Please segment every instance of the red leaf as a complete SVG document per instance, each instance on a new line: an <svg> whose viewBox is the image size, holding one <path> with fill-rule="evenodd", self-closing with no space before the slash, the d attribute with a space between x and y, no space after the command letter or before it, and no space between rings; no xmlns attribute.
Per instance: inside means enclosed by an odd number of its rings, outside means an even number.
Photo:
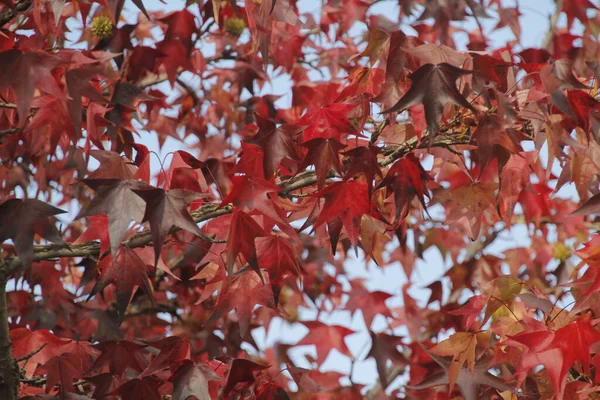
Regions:
<svg viewBox="0 0 600 400"><path fill-rule="evenodd" d="M173 382L173 400L188 400L189 396L194 396L199 400L211 400L208 385L208 380L220 380L221 378L205 365L200 363L196 363L190 360L185 360L182 364L173 374L169 380Z"/></svg>
<svg viewBox="0 0 600 400"><path fill-rule="evenodd" d="M331 350L336 349L342 354L352 358L352 356L345 342L345 337L355 333L353 330L339 325L332 325L330 326L318 321L306 321L301 323L306 326L309 330L308 334L296 344L296 346L309 345L315 345L317 352L317 362L319 365L323 363L329 354Z"/></svg>
<svg viewBox="0 0 600 400"><path fill-rule="evenodd" d="M16 252L25 268L29 268L34 258L33 243L35 234L45 239L55 243L64 243L63 239L49 218L67 212L36 199L18 199L14 198L7 200L0 204L0 244L9 238L13 240Z"/></svg>
<svg viewBox="0 0 600 400"><path fill-rule="evenodd" d="M126 382L111 393L114 395L120 395L122 399L141 400L162 400L164 397L160 394L159 389L163 382L159 379L153 376L147 376L142 378L135 378Z"/></svg>
<svg viewBox="0 0 600 400"><path fill-rule="evenodd" d="M297 236L296 232L289 224L283 211L276 202L276 195L282 188L259 177L246 176L234 176L231 180L233 186L231 191L227 197L223 199L221 206L231 203L242 211L247 212L257 211L278 225L281 230L293 238Z"/></svg>
<svg viewBox="0 0 600 400"><path fill-rule="evenodd" d="M436 133L443 110L444 105L448 102L467 108L474 112L476 111L471 105L456 88L456 80L463 76L471 73L472 71L463 70L447 63L436 64L424 64L411 74L410 78L412 82L411 88L408 91L393 107L382 112L383 113L397 112L402 111L411 106L421 103L425 106L425 115L430 136L431 138Z"/></svg>
<svg viewBox="0 0 600 400"><path fill-rule="evenodd" d="M46 382L46 393L49 393L57 383L61 383L61 391L62 393L75 391L73 383L85 370L82 370L79 366L79 359L76 355L68 353L64 353L50 359L47 363L44 364L44 369L47 373Z"/></svg>
<svg viewBox="0 0 600 400"><path fill-rule="evenodd" d="M334 138L326 139L320 138L316 138L302 144L301 146L305 147L309 150L299 167L299 172L305 169L310 165L314 165L315 167L317 179L317 186L320 190L325 186L325 182L328 177L330 170L334 170L338 175L342 175L339 154L340 150L347 147Z"/></svg>
<svg viewBox="0 0 600 400"><path fill-rule="evenodd" d="M410 208L410 204L413 198L417 197L421 203L424 209L426 209L424 198L427 194L427 182L434 180L423 168L418 159L410 152L408 155L395 162L390 168L384 179L380 182L376 189L384 187L391 187L393 191L396 208L396 222L400 221L400 218L404 218L408 215Z"/></svg>
<svg viewBox="0 0 600 400"><path fill-rule="evenodd" d="M388 372L387 365L387 361L391 360L393 364L402 365L406 365L408 362L402 353L398 350L398 346L402 346L401 337L394 336L383 333L376 334L371 332L372 345L367 357L373 357L375 360L379 377L384 390L389 384L387 376Z"/></svg>
<svg viewBox="0 0 600 400"><path fill-rule="evenodd" d="M315 229L336 217L340 217L343 225L353 245L356 246L360 230L361 220L362 215L367 214L377 218L382 218L379 212L375 209L373 204L369 201L367 184L357 181L349 181L345 182L336 182L329 185L324 189L313 196L317 197L321 197L325 199L325 203L314 225ZM330 232L331 240L337 242L337 237Z"/></svg>
<svg viewBox="0 0 600 400"><path fill-rule="evenodd" d="M12 87L17 99L17 110L19 117L19 128L23 128L27 122L27 118L36 87L62 100L66 100L66 97L59 87L51 72L56 67L61 63L61 58L39 51L33 51L23 52L20 50L14 49L0 53L0 91L7 87Z"/></svg>
<svg viewBox="0 0 600 400"><path fill-rule="evenodd" d="M143 182L131 180L107 179L83 179L82 181L96 192L96 197L74 218L77 219L92 215L107 214L109 223L109 233L112 254L116 255L118 249L128 228L132 220L141 223L144 217L145 203L143 199L137 195L134 191L144 189L147 187Z"/></svg>
<svg viewBox="0 0 600 400"><path fill-rule="evenodd" d="M214 322L221 318L235 308L239 322L241 337L245 337L256 305L261 305L270 308L275 309L273 294L269 286L263 281L259 270L257 274L248 270L235 276L230 284L225 289L222 285L217 304L212 314L207 323Z"/></svg>
<svg viewBox="0 0 600 400"><path fill-rule="evenodd" d="M73 244L83 243L98 240L100 243L100 253L104 254L106 250L110 248L109 230L108 219L106 215L102 214L95 216L89 216L85 218L88 221L87 228L77 239Z"/></svg>
<svg viewBox="0 0 600 400"><path fill-rule="evenodd" d="M39 349L44 346L41 350L24 362L22 366L25 370L25 376L33 376L38 364L46 364L57 353L59 348L69 343L69 339L62 339L57 337L47 330L43 329L33 331L26 328L18 328L10 330L10 339L12 343L13 353L13 358L18 358L23 357Z"/></svg>
<svg viewBox="0 0 600 400"><path fill-rule="evenodd" d="M236 208L234 208L229 234L227 241L226 261L226 269L230 278L233 274L233 267L239 254L241 254L254 270L260 274L259 269L254 239L260 236L266 236L266 232L256 222L251 216Z"/></svg>
<svg viewBox="0 0 600 400"><path fill-rule="evenodd" d="M234 391L234 390L238 384L242 384L245 386L254 384L256 380L254 373L260 371L268 369L271 365L263 365L255 363L249 360L241 359L235 359L232 363L228 376L226 385L223 390L222 397L227 400L229 394Z"/></svg>
<svg viewBox="0 0 600 400"><path fill-rule="evenodd" d="M369 147L361 146L342 153L344 155L350 158L349 166L344 177L345 181L349 179L363 173L369 186L368 196L371 198L373 183L376 176L383 177L381 170L378 163L377 156L380 150L379 148L371 145Z"/></svg>
<svg viewBox="0 0 600 400"><path fill-rule="evenodd" d="M190 343L176 336L172 336L161 340L149 343L150 346L159 349L160 353L154 358L142 374L144 376L149 376L169 368L174 364L178 364L185 360L190 358Z"/></svg>
<svg viewBox="0 0 600 400"><path fill-rule="evenodd" d="M350 281L351 287L351 296L346 304L345 308L353 312L361 310L366 325L369 330L376 315L392 318L392 315L385 301L393 296L388 293L380 291L370 291L365 287L362 279L355 279Z"/></svg>
<svg viewBox="0 0 600 400"><path fill-rule="evenodd" d="M301 119L297 121L297 125L305 127L302 138L304 142L308 142L314 139L334 139L339 142L348 135L356 133L356 129L348 119L347 114L354 109L354 105L334 103L320 108L308 111Z"/></svg>
<svg viewBox="0 0 600 400"><path fill-rule="evenodd" d="M95 348L101 351L100 355L90 369L90 371L98 371L102 372L107 371L113 374L122 375L129 367L135 371L141 372L147 367L148 363L144 357L143 352L148 345L140 344L125 340L118 341L112 340L108 340L97 344Z"/></svg>
<svg viewBox="0 0 600 400"><path fill-rule="evenodd" d="M69 70L66 74L66 81L69 94L72 99L69 105L69 112L74 130L74 136L76 140L80 139L81 135L82 112L83 108L82 103L82 97L86 97L91 101L102 103L106 103L107 101L98 90L90 81L92 78L100 73L100 69L94 69L78 68Z"/></svg>
<svg viewBox="0 0 600 400"><path fill-rule="evenodd" d="M123 318L127 307L134 293L134 289L141 288L152 301L153 294L153 288L148 277L148 267L134 251L128 247L122 246L118 252L114 261L111 255L104 258L101 263L109 263L108 268L103 273L91 292L88 299L104 289L108 285L112 283L116 288L116 295L117 311L122 319Z"/></svg>
<svg viewBox="0 0 600 400"><path fill-rule="evenodd" d="M277 128L276 124L257 115L256 117L259 130L253 137L245 140L245 142L260 147L263 151L263 167L264 175L268 180L272 177L277 168L283 160L291 160L296 161L300 159L296 147L295 138L302 132L303 128L295 125L282 125Z"/></svg>
<svg viewBox="0 0 600 400"><path fill-rule="evenodd" d="M273 292L274 296L275 304L277 304L282 282L290 275L300 276L300 265L296 251L290 242L282 236L271 235L266 237L259 237L255 238L255 244L258 260L258 265L267 271Z"/></svg>
<svg viewBox="0 0 600 400"><path fill-rule="evenodd" d="M465 320L464 325L465 331L468 331L474 322L488 302L488 296L481 295L477 295L470 298L465 305L456 310L448 311L448 314L454 315L465 316Z"/></svg>
<svg viewBox="0 0 600 400"><path fill-rule="evenodd" d="M157 265L164 239L173 226L180 228L197 235L201 234L200 230L191 216L187 208L187 204L204 196L194 192L176 189L166 191L158 188L145 188L141 190L133 189L133 192L142 198L146 204L145 211L142 222L149 222L152 238L153 245L155 252L154 266Z"/></svg>

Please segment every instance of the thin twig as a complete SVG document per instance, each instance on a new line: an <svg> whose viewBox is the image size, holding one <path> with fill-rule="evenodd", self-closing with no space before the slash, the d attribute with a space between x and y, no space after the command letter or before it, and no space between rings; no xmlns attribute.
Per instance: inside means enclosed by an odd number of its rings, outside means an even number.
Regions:
<svg viewBox="0 0 600 400"><path fill-rule="evenodd" d="M40 347L33 351L28 354L21 357L15 358L15 361L18 362L24 361L29 359L36 355L37 354L43 349L45 348L48 343L45 343L40 346Z"/></svg>

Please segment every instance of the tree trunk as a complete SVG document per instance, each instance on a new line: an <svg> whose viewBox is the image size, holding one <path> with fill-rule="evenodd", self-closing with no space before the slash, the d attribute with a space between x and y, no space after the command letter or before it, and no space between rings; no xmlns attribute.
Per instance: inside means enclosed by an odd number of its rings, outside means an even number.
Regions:
<svg viewBox="0 0 600 400"><path fill-rule="evenodd" d="M2 264L0 264L0 293L0 400L18 400L19 372L18 366L12 356L12 345L9 334L8 315L6 293L6 288L7 278Z"/></svg>

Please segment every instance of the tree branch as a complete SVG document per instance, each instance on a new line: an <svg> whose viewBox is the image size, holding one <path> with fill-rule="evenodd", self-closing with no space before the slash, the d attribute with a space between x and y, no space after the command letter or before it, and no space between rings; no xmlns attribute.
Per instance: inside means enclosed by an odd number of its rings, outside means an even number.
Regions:
<svg viewBox="0 0 600 400"><path fill-rule="evenodd" d="M14 134L20 131L20 129L18 128L13 128L11 129L1 130L0 133L0 144L3 143L3 137L9 135Z"/></svg>
<svg viewBox="0 0 600 400"><path fill-rule="evenodd" d="M107 254L100 254L100 244L94 241L66 246L53 244L49 245L42 245L34 246L34 261L38 261L47 260L64 257L102 257ZM192 217L196 223L198 223L224 215L232 212L232 206L225 206L221 208L214 204L202 206L198 209L191 212ZM131 248L145 247L151 243L151 236L150 231L144 231L136 234L128 240L123 242L124 246ZM22 265L20 258L12 256L6 264L6 270L9 275L17 271ZM176 227L170 231L171 234L180 230Z"/></svg>
<svg viewBox="0 0 600 400"><path fill-rule="evenodd" d="M19 369L17 364L12 355L12 343L10 339L8 316L8 307L6 293L6 284L9 275L6 270L7 266L0 254L0 392L2 400L15 400L18 398L19 376Z"/></svg>
<svg viewBox="0 0 600 400"><path fill-rule="evenodd" d="M13 12L13 8L6 6L0 12L0 27L2 27L9 22L15 17L15 13ZM16 12L22 12L27 11L31 6L34 0L18 0L15 5Z"/></svg>
<svg viewBox="0 0 600 400"><path fill-rule="evenodd" d="M100 254L100 243L93 241L68 246L51 244L34 246L34 261L48 260L65 257L92 257L101 258L107 254ZM415 149L424 149L429 147L429 139L420 142L414 137L399 145L385 148L379 161L379 166L387 166ZM290 192L316 184L316 176L314 171L307 171L279 184L282 189L280 195L285 196ZM191 212L192 217L197 223L233 212L231 206L220 207L211 203ZM469 135L438 135L430 146L447 148L454 145L468 144L470 140ZM145 247L151 243L151 232L147 230L136 234L122 244L127 247L132 248ZM13 256L7 261L6 270L9 275L17 271L23 265L17 257ZM222 242L205 236L205 240L213 242ZM173 228L170 233L178 232L179 228ZM332 171L330 177L336 176Z"/></svg>

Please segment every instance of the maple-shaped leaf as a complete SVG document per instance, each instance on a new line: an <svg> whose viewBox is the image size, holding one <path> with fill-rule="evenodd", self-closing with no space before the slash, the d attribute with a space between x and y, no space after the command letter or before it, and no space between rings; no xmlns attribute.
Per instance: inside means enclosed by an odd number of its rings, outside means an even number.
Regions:
<svg viewBox="0 0 600 400"><path fill-rule="evenodd" d="M386 246L386 244L390 242L391 238L385 234L387 230L386 223L380 220L376 219L369 215L363 215L361 222L360 234L361 244L363 249L372 259L377 265L382 266L384 265L384 259L383 257Z"/></svg>
<svg viewBox="0 0 600 400"><path fill-rule="evenodd" d="M81 370L79 366L79 359L76 355L69 353L64 353L51 358L42 368L47 372L46 381L46 394L59 382L61 385L61 392L73 392L75 391L73 383L85 370Z"/></svg>
<svg viewBox="0 0 600 400"><path fill-rule="evenodd" d="M425 115L430 137L433 137L439 125L439 121L443 112L444 105L449 102L466 108L474 112L475 110L459 91L456 86L456 82L459 78L473 72L459 68L447 63L442 63L438 64L425 64L420 67L414 72L410 76L412 84L407 93L392 107L381 113L400 112L416 104L423 103L425 110Z"/></svg>
<svg viewBox="0 0 600 400"><path fill-rule="evenodd" d="M141 400L162 400L163 396L160 394L159 387L163 385L163 381L152 375L139 378L135 378L127 381L112 392L113 395L120 395L122 399Z"/></svg>
<svg viewBox="0 0 600 400"><path fill-rule="evenodd" d="M274 295L275 305L277 305L282 283L289 275L299 276L301 272L297 253L290 241L281 236L271 235L266 237L259 237L255 238L255 244L258 260L258 265L267 271Z"/></svg>
<svg viewBox="0 0 600 400"><path fill-rule="evenodd" d="M473 369L463 368L459 370L455 381L463 396L464 400L477 400L481 398L480 393L479 386L483 386L492 387L500 391L508 391L512 392L513 388L501 379L488 372L490 365L490 358L483 356L474 362ZM443 371L427 377L417 385L406 386L411 389L424 389L442 385L449 385L449 371L452 365L456 363L444 357L429 353L430 357L439 365L443 368Z"/></svg>
<svg viewBox="0 0 600 400"><path fill-rule="evenodd" d="M103 2L105 3L107 8L109 11L115 25L118 23L125 1L126 0L104 0ZM147 19L151 20L145 8L142 0L131 0L136 6L144 15Z"/></svg>
<svg viewBox="0 0 600 400"><path fill-rule="evenodd" d="M302 142L308 142L314 139L334 139L340 142L349 135L356 133L356 129L347 117L347 114L354 109L354 105L335 103L317 109L309 110L301 119L297 121L297 125L305 127L302 138Z"/></svg>
<svg viewBox="0 0 600 400"><path fill-rule="evenodd" d="M290 400L290 398L286 392L283 388L271 382L267 382L267 383L260 386L256 390L256 400Z"/></svg>
<svg viewBox="0 0 600 400"><path fill-rule="evenodd" d="M263 166L264 176L268 179L270 179L282 161L286 159L296 161L300 160L296 147L295 138L304 130L300 126L285 124L277 127L275 123L256 115L256 120L260 130L252 137L244 141L259 147L263 150Z"/></svg>
<svg viewBox="0 0 600 400"><path fill-rule="evenodd" d="M590 9L594 10L598 8L593 3L588 0L573 0L564 3L560 3L561 8L560 11L565 13L567 18L567 27L570 29L572 26L575 19L578 19L583 25L587 24L590 18L588 17L587 12Z"/></svg>
<svg viewBox="0 0 600 400"><path fill-rule="evenodd" d="M177 189L165 190L158 188L149 188L140 190L133 189L136 194L142 198L146 204L145 211L142 222L149 222L155 254L154 266L157 264L165 237L169 232L173 226L183 229L196 235L201 235L200 230L191 216L187 208L187 204L202 197L201 194L189 191Z"/></svg>
<svg viewBox="0 0 600 400"><path fill-rule="evenodd" d="M167 24L167 30L164 37L168 40L178 40L187 48L191 47L192 43L192 35L197 31L196 18L189 10L185 9L179 11L175 11L161 18L160 21Z"/></svg>
<svg viewBox="0 0 600 400"><path fill-rule="evenodd" d="M306 326L309 330L308 334L299 341L295 346L310 345L315 345L317 353L317 362L320 366L325 361L331 350L336 349L342 354L352 358L352 356L345 342L345 337L355 333L353 330L339 325L327 325L319 321L303 321L302 324Z"/></svg>
<svg viewBox="0 0 600 400"><path fill-rule="evenodd" d="M122 375L128 368L138 372L142 372L147 367L148 362L144 356L147 345L141 344L126 340L106 340L94 346L101 353L94 363L90 368L90 371L110 372L111 374Z"/></svg>
<svg viewBox="0 0 600 400"><path fill-rule="evenodd" d="M71 99L69 106L69 112L74 130L74 137L78 140L81 136L82 110L83 110L82 97L86 97L91 101L102 103L107 103L107 101L100 92L90 81L95 76L99 74L102 70L91 68L76 68L68 71L65 76L67 87Z"/></svg>
<svg viewBox="0 0 600 400"><path fill-rule="evenodd" d="M350 281L351 287L351 294L348 301L345 306L347 310L354 312L361 310L366 325L369 330L376 315L392 318L391 312L385 302L388 299L394 295L381 291L369 291L364 285L364 279L355 279Z"/></svg>
<svg viewBox="0 0 600 400"><path fill-rule="evenodd" d="M562 399L566 383L564 372L564 355L559 345L553 343L554 333L546 330L540 331L526 331L513 336L508 336L508 340L504 341L503 344L513 345L516 343L524 346L523 352L516 368L518 374L526 372L541 365L545 368L554 389L557 399Z"/></svg>
<svg viewBox="0 0 600 400"><path fill-rule="evenodd" d="M117 388L122 385L125 380L123 377L110 373L104 373L87 377L86 376L86 380L90 382L94 385L94 391L91 398L105 398Z"/></svg>
<svg viewBox="0 0 600 400"><path fill-rule="evenodd" d="M464 327L467 332L488 302L488 296L482 295L471 296L467 302L467 303L458 309L447 312L452 315L464 316Z"/></svg>
<svg viewBox="0 0 600 400"><path fill-rule="evenodd" d="M186 340L184 340L177 336L172 336L154 342L150 342L149 345L154 348L159 349L160 353L155 357L143 372L143 376L148 376L169 368L174 364L177 364L185 360L190 358L190 343Z"/></svg>
<svg viewBox="0 0 600 400"><path fill-rule="evenodd" d="M583 204L571 213L570 215L575 216L581 216L600 213L600 194L596 194L591 197Z"/></svg>
<svg viewBox="0 0 600 400"><path fill-rule="evenodd" d="M73 244L83 243L96 240L100 241L100 253L103 254L110 248L109 227L107 215L102 214L95 216L89 216L85 218L88 222L86 230L81 234Z"/></svg>
<svg viewBox="0 0 600 400"><path fill-rule="evenodd" d="M263 178L265 177L263 165L263 162L265 158L264 153L256 146L250 145L245 142L242 142L241 150L239 160L235 166L229 171L231 175L243 174L247 176Z"/></svg>
<svg viewBox="0 0 600 400"><path fill-rule="evenodd" d="M342 153L345 156L350 157L349 167L343 179L350 179L360 174L364 174L364 175L369 186L369 198L371 198L373 183L376 176L383 178L383 176L377 160L377 155L380 150L378 147L370 145L368 147L360 146Z"/></svg>
<svg viewBox="0 0 600 400"><path fill-rule="evenodd" d="M8 239L12 239L14 244L15 250L26 269L30 267L34 257L33 246L34 236L38 235L45 239L55 243L63 244L64 242L60 234L52 222L51 218L55 215L66 213L66 212L51 205L36 199L18 199L15 198L7 200L0 204L0 244Z"/></svg>
<svg viewBox="0 0 600 400"><path fill-rule="evenodd" d="M20 364L24 371L26 376L32 376L39 364L45 364L53 357L60 352L59 349L68 343L68 340L59 338L49 331L44 329L35 330L35 331L25 328L17 328L10 330L10 339L12 344L13 354L13 358L21 358L34 352L36 353Z"/></svg>
<svg viewBox="0 0 600 400"><path fill-rule="evenodd" d="M226 258L226 269L230 278L233 274L233 268L237 257L241 254L252 268L262 277L260 274L254 239L261 236L266 236L265 230L248 214L234 207L227 243Z"/></svg>
<svg viewBox="0 0 600 400"><path fill-rule="evenodd" d="M380 219L382 218L380 214L369 200L368 193L368 184L356 180L355 181L335 182L330 185L321 191L314 194L314 197L324 198L325 202L321 211L314 225L315 229L327 222L339 217L353 245L356 246L361 226L361 219L363 215L367 214ZM339 234L329 232L332 242L337 242Z"/></svg>
<svg viewBox="0 0 600 400"><path fill-rule="evenodd" d="M398 350L398 346L402 344L401 337L394 336L383 333L376 334L371 331L371 338L372 342L370 350L367 357L373 357L375 360L380 381L384 390L389 384L387 375L388 375L387 361L390 360L395 364L402 365L407 365L408 361L404 355Z"/></svg>
<svg viewBox="0 0 600 400"><path fill-rule="evenodd" d="M470 229L470 237L473 241L479 236L484 212L488 210L495 209L496 200L493 193L497 188L497 184L489 182L476 182L478 183L469 184L448 192L438 194L438 198L448 200L454 204L450 209L447 217L448 221L457 221L463 218L467 219Z"/></svg>
<svg viewBox="0 0 600 400"><path fill-rule="evenodd" d="M239 322L241 337L245 337L256 305L260 305L274 309L275 307L273 295L270 286L263 281L261 271L254 272L249 269L234 276L230 284L226 288L222 286L216 306L212 314L207 323L216 321L224 316L231 310L235 309Z"/></svg>
<svg viewBox="0 0 600 400"><path fill-rule="evenodd" d="M75 218L76 219L92 215L107 214L109 223L109 233L112 254L116 255L118 249L128 228L131 221L141 223L145 214L146 202L133 191L144 189L148 186L142 182L133 180L107 179L82 179L82 181L96 192L96 197L82 210L78 214Z"/></svg>
<svg viewBox="0 0 600 400"><path fill-rule="evenodd" d="M269 51L274 22L281 22L298 27L302 26L302 21L299 19L294 7L290 4L289 0L266 0L260 3L246 2L247 14L249 27L253 32L253 37L258 37L258 46L261 52L264 65L268 63L270 58ZM217 21L220 6L217 1L213 1L213 10L214 8Z"/></svg>
<svg viewBox="0 0 600 400"><path fill-rule="evenodd" d="M227 399L229 395L235 388L238 384L249 385L254 384L256 380L254 373L260 371L270 368L270 365L263 365L244 359L234 359L228 374L227 381L222 394L223 399Z"/></svg>
<svg viewBox="0 0 600 400"><path fill-rule="evenodd" d="M555 332L553 343L548 346L560 348L563 355L561 376L565 376L576 361L580 362L585 373L590 376L590 346L600 341L600 332L591 323L589 319L589 314L587 314L573 322L566 325Z"/></svg>
<svg viewBox="0 0 600 400"><path fill-rule="evenodd" d="M61 58L46 53L41 51L31 51L23 52L17 49L0 52L0 91L7 87L12 87L17 99L17 110L19 117L19 128L23 128L27 122L29 113L29 109L34 95L35 89L38 88L62 100L67 99L63 92L59 87L51 72L56 67L62 62Z"/></svg>
<svg viewBox="0 0 600 400"><path fill-rule="evenodd" d="M301 146L305 147L309 150L298 169L300 171L304 170L310 165L314 165L317 178L317 186L320 190L325 186L325 182L331 169L338 173L338 175L342 175L341 169L339 151L346 147L337 140L332 138L329 139L317 138L301 144Z"/></svg>
<svg viewBox="0 0 600 400"><path fill-rule="evenodd" d="M507 127L500 116L488 114L482 119L473 135L479 150L477 156L481 164L480 176L493 159L498 159L498 173L501 175L503 169L511 155L523 151L519 142L525 138L525 136Z"/></svg>
<svg viewBox="0 0 600 400"><path fill-rule="evenodd" d="M101 277L92 290L88 298L89 299L102 290L111 283L116 287L116 295L117 311L120 317L123 318L127 307L134 293L134 289L141 288L152 301L153 295L153 288L148 276L148 267L137 254L133 249L123 246L119 250L115 258L110 255L104 258L101 263L109 263L108 268L102 273Z"/></svg>
<svg viewBox="0 0 600 400"><path fill-rule="evenodd" d="M481 287L481 292L489 296L489 297L482 325L499 309L505 307L510 307L514 302L516 297L521 291L523 285L520 279L511 275L502 275L492 280L485 282Z"/></svg>
<svg viewBox="0 0 600 400"><path fill-rule="evenodd" d="M285 214L276 202L277 194L282 188L260 177L244 175L245 176L232 176L231 181L233 186L231 191L228 196L223 199L221 205L231 203L242 211L247 212L257 211L267 217L279 226L280 229L294 239L298 235L287 221Z"/></svg>
<svg viewBox="0 0 600 400"><path fill-rule="evenodd" d="M87 179L104 179L127 180L132 179L136 176L138 169L130 160L113 151L99 150L90 150L90 155L96 159L99 163L99 167L88 175Z"/></svg>
<svg viewBox="0 0 600 400"><path fill-rule="evenodd" d="M593 128L592 132L597 142L599 139L598 126L600 122L600 102L584 91L578 90L568 90L567 93L566 99L570 109L577 122L586 132Z"/></svg>
<svg viewBox="0 0 600 400"><path fill-rule="evenodd" d="M178 368L169 379L173 384L173 400L188 400L189 397L193 396L200 400L211 400L208 385L208 380L222 380L212 369L201 363L196 363L191 360L184 360Z"/></svg>
<svg viewBox="0 0 600 400"><path fill-rule="evenodd" d="M477 335L466 332L458 332L453 334L447 339L437 344L428 350L429 353L440 356L453 356L452 363L448 371L449 387L449 392L451 392L461 370L466 361L468 369L473 372L475 361L475 351L477 343Z"/></svg>
<svg viewBox="0 0 600 400"><path fill-rule="evenodd" d="M434 180L423 168L419 161L413 153L409 154L395 162L390 168L384 179L380 182L376 189L384 187L389 187L393 190L396 209L396 221L400 221L400 217L404 218L408 215L412 198L417 197L421 203L424 209L426 209L425 201L424 199L427 195L427 182Z"/></svg>

